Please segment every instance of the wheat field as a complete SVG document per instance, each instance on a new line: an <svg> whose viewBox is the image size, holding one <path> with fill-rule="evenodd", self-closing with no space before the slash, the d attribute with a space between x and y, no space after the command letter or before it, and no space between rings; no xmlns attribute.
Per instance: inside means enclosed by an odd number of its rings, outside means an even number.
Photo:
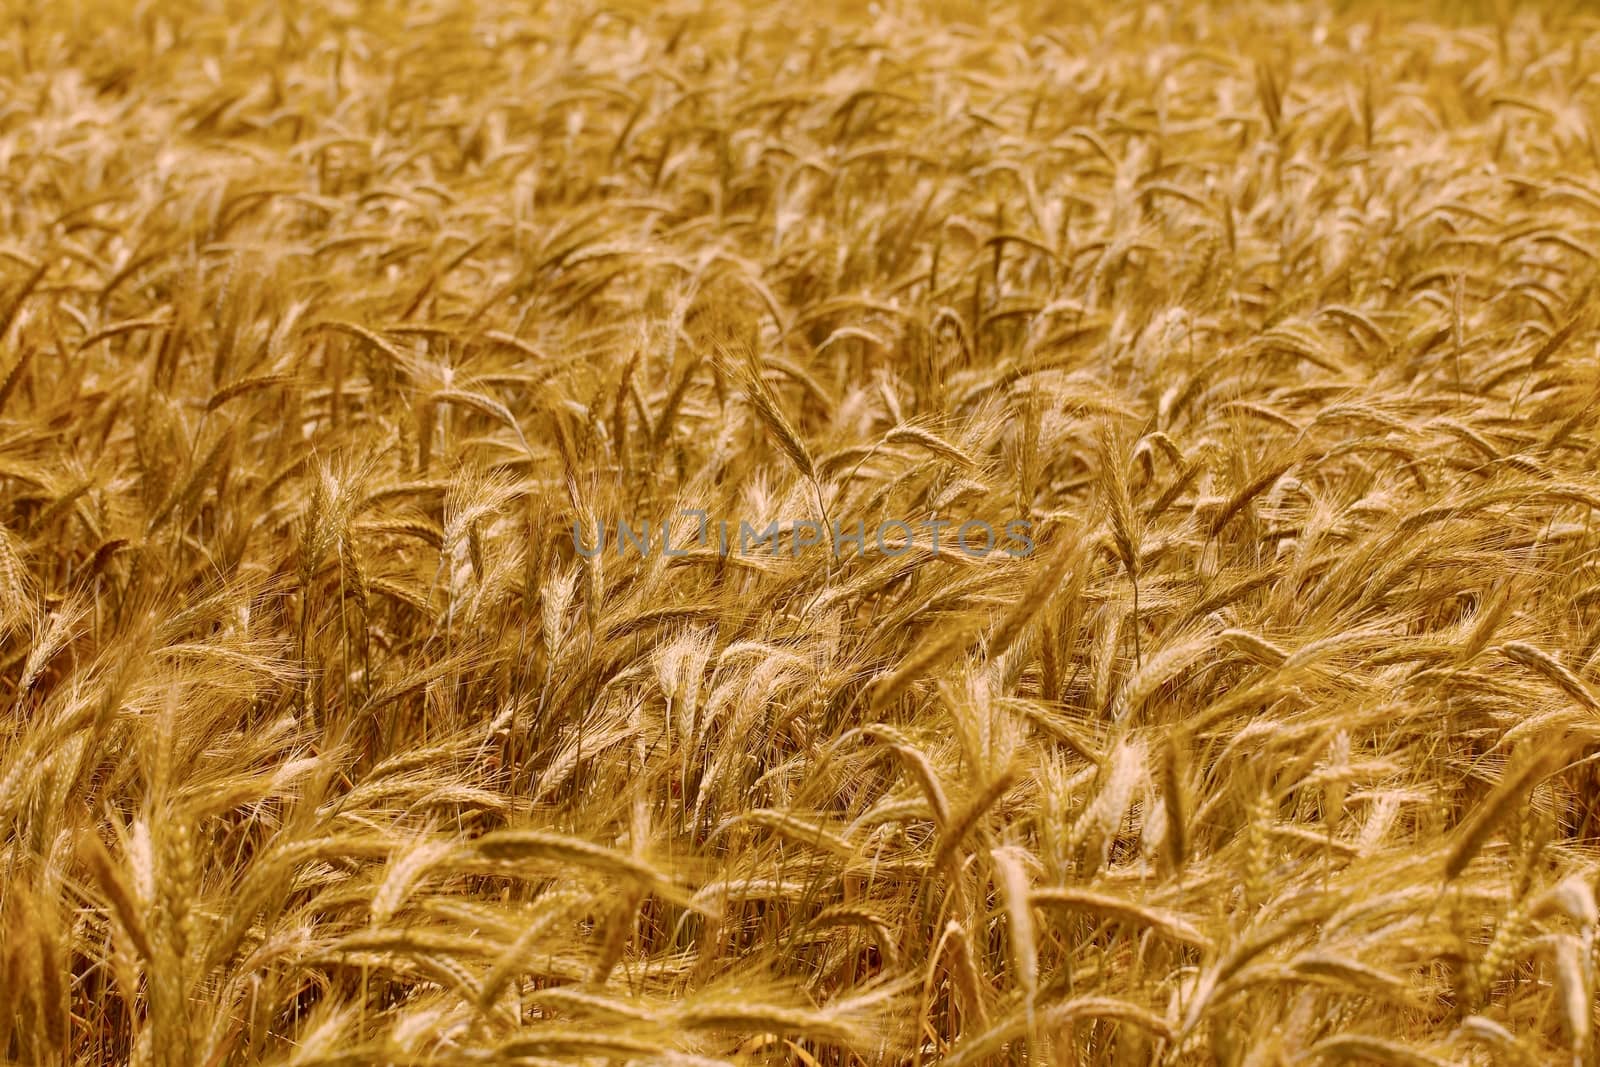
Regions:
<svg viewBox="0 0 1600 1067"><path fill-rule="evenodd" d="M332 0L12 3L0 43L0 1060L17 1064L221 1064L1380 1065L1596 1064L1597 871L1600 865L1600 344L1600 19L1572 9L1356 3L996 4Z"/></svg>

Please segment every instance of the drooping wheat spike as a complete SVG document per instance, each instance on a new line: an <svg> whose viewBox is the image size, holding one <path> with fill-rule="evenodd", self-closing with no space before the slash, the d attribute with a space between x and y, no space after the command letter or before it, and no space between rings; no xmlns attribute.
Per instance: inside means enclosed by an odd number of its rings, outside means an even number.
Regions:
<svg viewBox="0 0 1600 1067"><path fill-rule="evenodd" d="M1479 803L1471 816L1461 825L1446 858L1444 873L1446 880L1458 878L1484 846L1490 834L1507 818L1524 810L1527 792L1543 778L1561 765L1565 758L1566 746L1542 746L1525 755Z"/></svg>
<svg viewBox="0 0 1600 1067"><path fill-rule="evenodd" d="M1189 857L1191 844L1190 822L1193 808L1186 779L1187 763L1187 739L1181 731L1173 731L1168 737L1161 759L1161 795L1165 805L1166 829L1163 839L1166 860L1171 870L1181 873Z"/></svg>

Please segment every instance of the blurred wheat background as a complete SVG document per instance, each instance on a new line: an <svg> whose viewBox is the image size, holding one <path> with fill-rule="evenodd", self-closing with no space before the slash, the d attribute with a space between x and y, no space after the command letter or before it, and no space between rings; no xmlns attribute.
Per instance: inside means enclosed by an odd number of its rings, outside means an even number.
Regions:
<svg viewBox="0 0 1600 1067"><path fill-rule="evenodd" d="M422 1064L1584 1064L1593 1060L1600 803L1600 322L1591 310L1600 257L1600 20L1574 10L1350 4L808 5L174 0L8 6L0 58L0 1054L13 1064ZM572 529L668 519L679 545L693 533L683 508L736 522L1031 521L1037 552L976 558L929 544L761 554L579 554Z"/></svg>

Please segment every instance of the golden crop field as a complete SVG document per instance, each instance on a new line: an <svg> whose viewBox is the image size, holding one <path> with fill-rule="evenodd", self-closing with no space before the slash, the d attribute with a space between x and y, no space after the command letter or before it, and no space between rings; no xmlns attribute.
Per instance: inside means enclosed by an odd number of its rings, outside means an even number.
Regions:
<svg viewBox="0 0 1600 1067"><path fill-rule="evenodd" d="M0 47L0 1062L215 1067L228 1064L1379 1065L1593 1065L1600 857L1600 17L1509 3L849 3L308 0L9 1Z"/></svg>

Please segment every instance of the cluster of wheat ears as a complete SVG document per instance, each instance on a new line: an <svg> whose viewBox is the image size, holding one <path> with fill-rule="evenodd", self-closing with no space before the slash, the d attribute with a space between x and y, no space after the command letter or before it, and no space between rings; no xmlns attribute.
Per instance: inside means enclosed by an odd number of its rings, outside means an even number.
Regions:
<svg viewBox="0 0 1600 1067"><path fill-rule="evenodd" d="M1600 269L1600 20L1532 11L1428 12L1312 4L1011 6L698 3L90 1L7 5L0 71L0 1060L25 1064L1287 1064L1594 1063L1600 813L1600 324L1589 303ZM733 554L693 541L689 508L732 523L906 524L913 540ZM933 522L1029 522L1036 552L975 556L928 543ZM665 521L683 553L578 552L573 530Z"/></svg>

